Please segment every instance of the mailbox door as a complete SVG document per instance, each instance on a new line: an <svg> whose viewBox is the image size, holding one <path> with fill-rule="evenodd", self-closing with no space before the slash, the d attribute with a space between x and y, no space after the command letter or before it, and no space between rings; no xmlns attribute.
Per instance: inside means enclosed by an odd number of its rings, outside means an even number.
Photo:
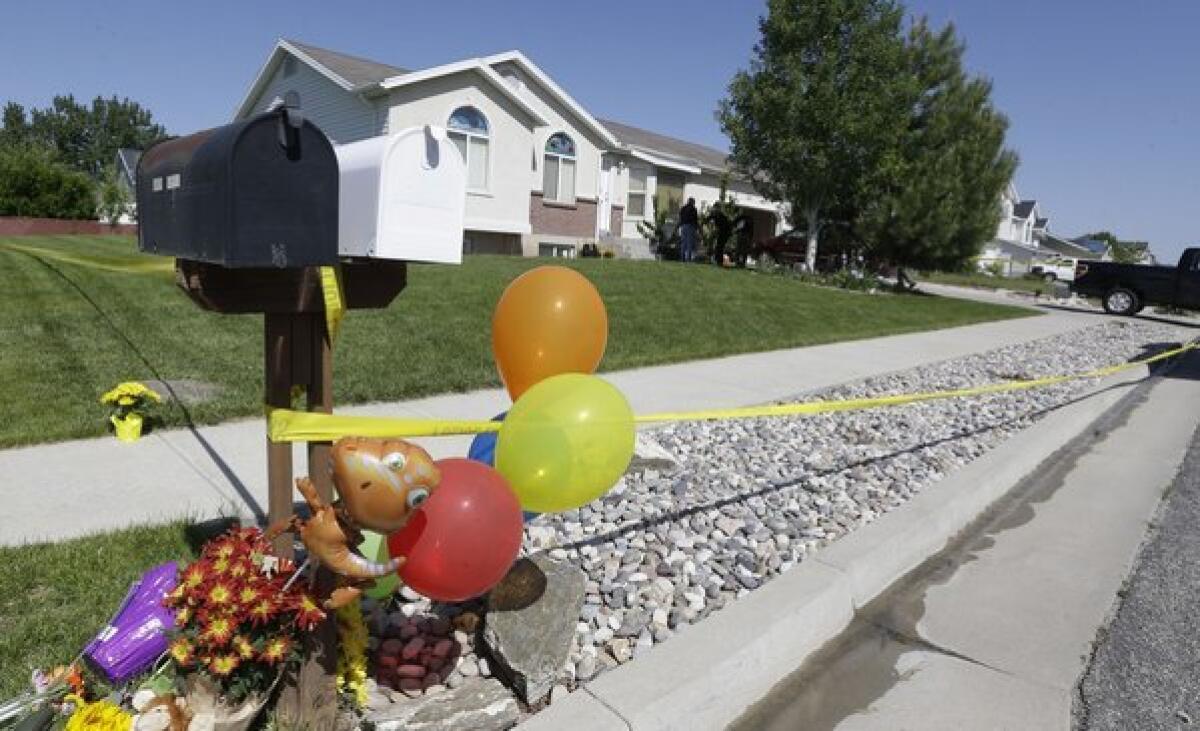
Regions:
<svg viewBox="0 0 1200 731"><path fill-rule="evenodd" d="M338 169L336 156L327 138L310 122L304 121L296 136L297 148L290 151L281 141L282 116L264 114L245 127L233 148L230 163L232 228L236 236L229 266L250 267L298 267L328 265L337 263L338 203Z"/></svg>
<svg viewBox="0 0 1200 731"><path fill-rule="evenodd" d="M428 127L405 130L392 137L385 151L381 169L375 256L383 258L442 263L461 263L466 189L465 164L459 151L447 138L444 129Z"/></svg>

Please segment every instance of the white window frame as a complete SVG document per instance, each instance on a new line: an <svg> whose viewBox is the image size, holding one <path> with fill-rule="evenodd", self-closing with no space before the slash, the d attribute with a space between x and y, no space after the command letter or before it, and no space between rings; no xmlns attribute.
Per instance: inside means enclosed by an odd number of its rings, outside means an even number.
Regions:
<svg viewBox="0 0 1200 731"><path fill-rule="evenodd" d="M579 172L578 149L573 138L565 132L557 132L548 136L546 142L543 146L543 200L567 204L575 204L577 197L578 176ZM548 197L544 182L544 174L547 159L552 157L557 159L558 173L556 184L557 195L553 198ZM575 150L575 154L567 155L549 151L546 147L551 139L559 134L567 139ZM573 166L572 187L569 197L563 197L563 160L570 160Z"/></svg>
<svg viewBox="0 0 1200 731"><path fill-rule="evenodd" d="M631 165L628 168L628 180L626 202L624 213L625 218L642 220L647 217L649 201L649 187L650 170L649 166ZM635 196L642 196L642 214L631 214L631 199ZM642 171L643 187L639 192L631 188L635 170Z"/></svg>
<svg viewBox="0 0 1200 731"><path fill-rule="evenodd" d="M465 141L464 147L466 151L465 164L468 182L470 178L470 164L472 153L472 139L481 140L488 150L487 159L483 169L484 179L484 187L480 188L468 186L467 192L488 195L492 178L491 170L492 156L490 141L491 124L486 114L476 105L469 103L465 103L454 106L447 116L447 136L453 139L456 135ZM487 131L483 133L450 126L450 121L456 111L464 108L471 108L481 116Z"/></svg>

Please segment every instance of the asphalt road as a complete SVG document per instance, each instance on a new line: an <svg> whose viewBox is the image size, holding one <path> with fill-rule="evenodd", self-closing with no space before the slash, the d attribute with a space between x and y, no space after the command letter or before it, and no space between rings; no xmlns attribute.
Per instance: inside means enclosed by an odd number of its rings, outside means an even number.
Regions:
<svg viewBox="0 0 1200 731"><path fill-rule="evenodd" d="M1085 731L1115 730L1200 729L1200 430L1193 437L1189 451L1156 520L1157 527L1148 534L1110 626L1098 636L1093 658L1081 680L1074 705L1075 728Z"/></svg>

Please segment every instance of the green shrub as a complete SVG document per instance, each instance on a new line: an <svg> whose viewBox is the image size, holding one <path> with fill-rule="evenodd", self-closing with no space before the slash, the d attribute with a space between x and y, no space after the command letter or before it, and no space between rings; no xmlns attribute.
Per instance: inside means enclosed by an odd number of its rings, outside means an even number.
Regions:
<svg viewBox="0 0 1200 731"><path fill-rule="evenodd" d="M16 144L0 147L0 216L19 216L66 219L94 219L96 215L96 200L94 184L86 175L72 171L54 160L52 153L44 147L31 144Z"/></svg>

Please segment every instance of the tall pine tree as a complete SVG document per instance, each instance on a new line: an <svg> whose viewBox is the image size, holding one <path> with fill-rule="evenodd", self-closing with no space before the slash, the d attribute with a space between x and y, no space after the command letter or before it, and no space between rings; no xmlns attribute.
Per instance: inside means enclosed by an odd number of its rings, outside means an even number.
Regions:
<svg viewBox="0 0 1200 731"><path fill-rule="evenodd" d="M995 235L1000 195L1013 175L1017 162L1016 155L1003 147L1008 120L991 105L991 82L967 76L962 63L964 48L950 25L935 34L924 19L917 21L909 31L906 44L912 92L909 121L885 183L869 198L857 217L856 232L878 258L903 266L956 270L978 253L983 243Z"/></svg>
<svg viewBox="0 0 1200 731"><path fill-rule="evenodd" d="M807 229L807 264L815 267L820 230L833 221L837 211L858 208L858 201L877 186L879 178L889 172L906 120L904 107L909 98L905 51L901 32L902 10L893 0L769 0L767 15L759 20L760 35L749 70L736 73L718 110L719 122L731 141L731 158L765 197L790 204L792 222Z"/></svg>

